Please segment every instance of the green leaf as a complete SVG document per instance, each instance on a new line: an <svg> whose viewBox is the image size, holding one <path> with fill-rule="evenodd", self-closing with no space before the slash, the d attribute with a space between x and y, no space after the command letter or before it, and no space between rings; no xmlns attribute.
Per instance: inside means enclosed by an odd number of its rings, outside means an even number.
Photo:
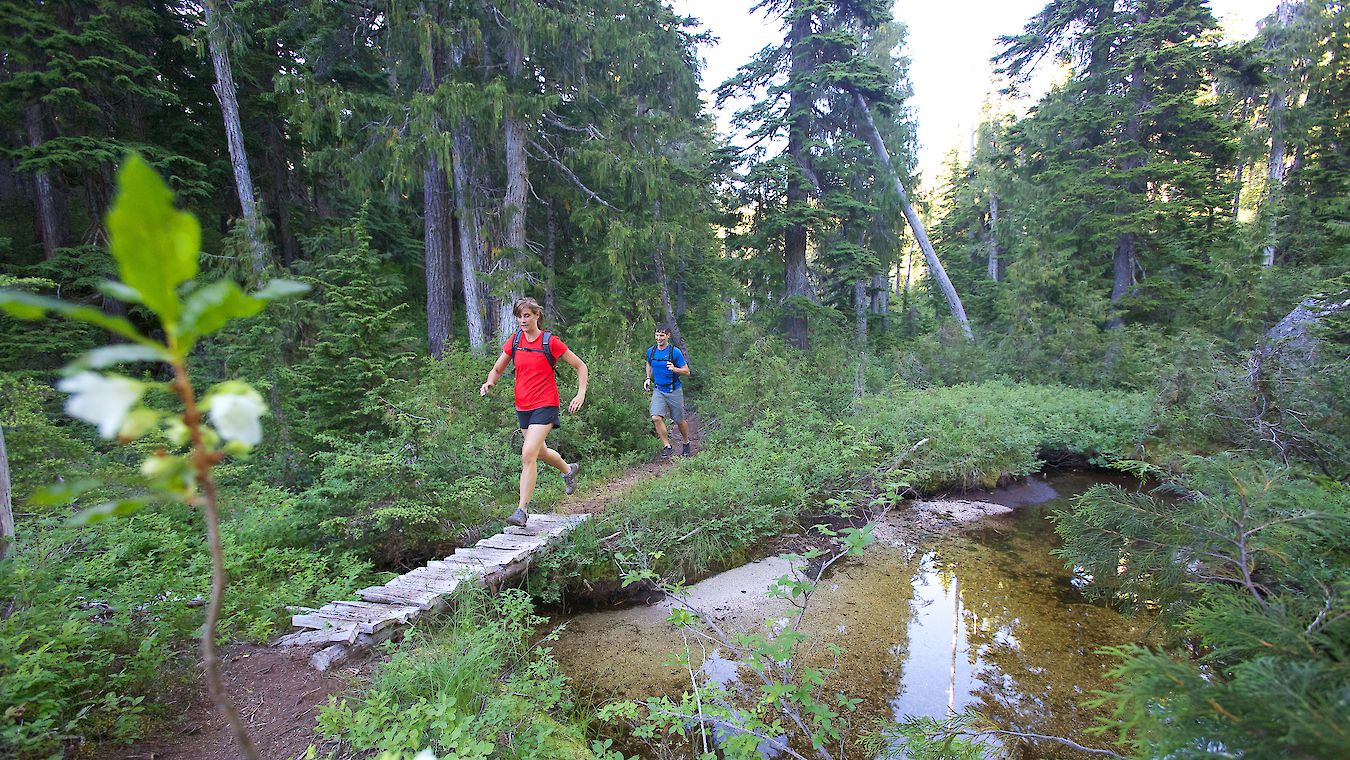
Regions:
<svg viewBox="0 0 1350 760"><path fill-rule="evenodd" d="M168 361L169 357L165 351L153 346L130 344L121 344L100 347L87 352L68 365L68 369L77 369L102 368L123 363Z"/></svg>
<svg viewBox="0 0 1350 760"><path fill-rule="evenodd" d="M121 279L126 285L139 292L145 305L158 314L166 325L176 324L181 308L176 287L197 275L201 233L196 217L173 207L173 193L159 176L140 156L133 154L125 162L118 173L118 193L107 219L111 252L118 265Z"/></svg>
<svg viewBox="0 0 1350 760"><path fill-rule="evenodd" d="M128 516L140 511L148 506L148 502L142 499L123 499L113 502L108 502L83 510L72 517L66 524L75 527L84 526L109 519Z"/></svg>
<svg viewBox="0 0 1350 760"><path fill-rule="evenodd" d="M140 292L121 282L110 280L105 280L97 283L97 287L100 291L121 301L128 303L134 303L138 304L142 303L142 297Z"/></svg>
<svg viewBox="0 0 1350 760"><path fill-rule="evenodd" d="M0 309L17 318L31 320L42 318L49 310L68 318L101 327L142 345L155 346L160 345L141 334L130 321L125 318L107 314L96 308L72 303L58 299L10 290L0 290Z"/></svg>
<svg viewBox="0 0 1350 760"><path fill-rule="evenodd" d="M252 294L254 298L270 301L306 294L312 288L309 284L293 280L283 279L272 279L264 287Z"/></svg>
<svg viewBox="0 0 1350 760"><path fill-rule="evenodd" d="M37 490L29 498L30 503L37 506L60 506L68 504L86 492L102 485L100 481L89 478L85 478L67 482L54 484Z"/></svg>
<svg viewBox="0 0 1350 760"><path fill-rule="evenodd" d="M244 294L242 290L233 280L220 280L197 289L188 298L184 306L178 329L179 336L185 350L198 338L212 333L220 329L231 320L254 316L265 307L267 301Z"/></svg>

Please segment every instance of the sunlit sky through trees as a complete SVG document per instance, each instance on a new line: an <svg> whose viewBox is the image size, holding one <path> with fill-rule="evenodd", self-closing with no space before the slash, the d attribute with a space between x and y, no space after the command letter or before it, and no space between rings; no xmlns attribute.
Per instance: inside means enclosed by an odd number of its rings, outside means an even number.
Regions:
<svg viewBox="0 0 1350 760"><path fill-rule="evenodd" d="M910 74L915 93L911 103L919 125L920 167L926 185L935 179L949 150L967 151L972 126L979 118L982 104L992 89L990 60L997 36L1017 33L1031 16L1045 6L1045 0L949 0L942 2L900 1L894 8L894 16L906 24L909 31L907 51L911 60ZM757 0L672 0L676 11L696 17L718 38L718 43L700 49L705 63L703 84L706 93L733 74L756 51L782 37L777 20L766 19L763 13L750 14ZM1258 21L1273 12L1278 0L1211 0L1210 5L1230 39L1247 39L1256 33ZM1046 64L1024 101L1014 105L1019 111L1035 101L1053 79L1053 65ZM726 132L733 107L729 103L718 115L719 128Z"/></svg>

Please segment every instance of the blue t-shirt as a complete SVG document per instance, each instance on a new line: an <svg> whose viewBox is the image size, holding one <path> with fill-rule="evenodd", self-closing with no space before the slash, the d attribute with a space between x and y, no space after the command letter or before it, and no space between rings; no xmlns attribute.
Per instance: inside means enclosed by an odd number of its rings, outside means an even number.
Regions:
<svg viewBox="0 0 1350 760"><path fill-rule="evenodd" d="M654 347L649 348L646 355L651 367L654 387L664 392L669 392L681 388L681 376L673 372L666 367L666 362L671 361L677 367L685 367L685 359L681 351L669 342L664 350Z"/></svg>

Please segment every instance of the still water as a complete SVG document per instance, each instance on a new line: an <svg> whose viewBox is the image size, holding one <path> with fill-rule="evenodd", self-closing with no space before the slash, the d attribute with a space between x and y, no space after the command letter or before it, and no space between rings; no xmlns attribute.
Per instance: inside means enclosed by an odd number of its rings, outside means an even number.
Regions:
<svg viewBox="0 0 1350 760"><path fill-rule="evenodd" d="M830 641L843 649L828 688L862 699L853 726L868 727L876 718L940 717L972 706L1005 727L1027 732L1064 736L1091 746L1102 742L1085 731L1098 717L1082 703L1106 684L1104 674L1113 661L1095 652L1105 645L1150 641L1150 620L1125 617L1087 602L1060 560L1049 553L1058 543L1046 514L1104 478L1100 474L1058 473L1011 489L963 496L1018 507L1011 515L988 518L961 531L915 544L901 509L876 526L877 541L862 557L842 565L822 583L804 623L816 664L829 666L823 645ZM689 687L687 671L669 665L671 652L683 651L684 641L664 620L668 610L657 606L577 615L570 620L554 653L583 696L597 701L679 693ZM708 579L700 605L726 625L751 627L786 614L783 604L762 597L765 586L783 572L783 566L766 561ZM1072 757L1062 746L1033 747L1026 757ZM695 660L712 653L694 647Z"/></svg>

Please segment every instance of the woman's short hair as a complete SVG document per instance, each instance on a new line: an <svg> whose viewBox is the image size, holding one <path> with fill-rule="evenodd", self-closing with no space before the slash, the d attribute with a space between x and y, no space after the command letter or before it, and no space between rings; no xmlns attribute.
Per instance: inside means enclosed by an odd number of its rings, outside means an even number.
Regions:
<svg viewBox="0 0 1350 760"><path fill-rule="evenodd" d="M519 317L522 309L527 309L536 314L542 317L544 312L540 304L533 297L523 297L515 301L512 312L513 316Z"/></svg>

